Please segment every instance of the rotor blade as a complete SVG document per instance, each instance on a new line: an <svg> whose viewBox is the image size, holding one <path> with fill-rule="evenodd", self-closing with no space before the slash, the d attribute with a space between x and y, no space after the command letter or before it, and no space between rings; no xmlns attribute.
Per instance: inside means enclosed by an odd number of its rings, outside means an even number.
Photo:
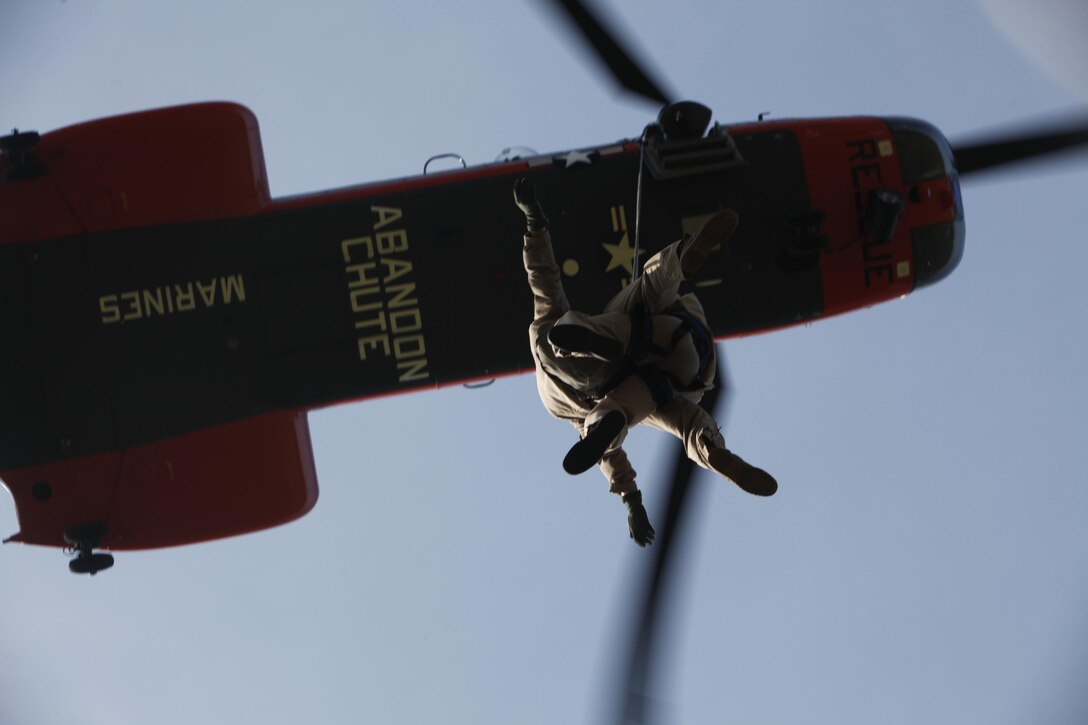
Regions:
<svg viewBox="0 0 1088 725"><path fill-rule="evenodd" d="M609 30L590 9L586 3L579 0L546 0L551 5L574 25L589 48L608 69L617 82L624 88L653 102L663 105L670 103L673 96L662 89L661 85L652 79L643 66L620 41L617 34Z"/></svg>
<svg viewBox="0 0 1088 725"><path fill-rule="evenodd" d="M665 517L659 528L660 532L654 542L655 558L647 570L642 608L633 621L636 627L627 659L627 672L623 681L617 721L622 725L633 723L649 724L653 719L650 696L654 667L657 660L657 638L668 604L666 600L677 550L682 542L678 537L691 526L684 529L684 516L694 508L692 502L695 491L691 481L696 466L687 456L682 442L677 450L668 497ZM717 359L716 386L704 395L700 405L714 416L716 408L720 414L719 423L724 419L729 391L727 387L726 368L719 349Z"/></svg>
<svg viewBox="0 0 1088 725"><path fill-rule="evenodd" d="M994 135L973 142L955 145L953 149L956 165L961 176L1006 165L1033 158L1073 149L1088 143L1088 119L1081 117L1076 120L1037 126L1028 130Z"/></svg>

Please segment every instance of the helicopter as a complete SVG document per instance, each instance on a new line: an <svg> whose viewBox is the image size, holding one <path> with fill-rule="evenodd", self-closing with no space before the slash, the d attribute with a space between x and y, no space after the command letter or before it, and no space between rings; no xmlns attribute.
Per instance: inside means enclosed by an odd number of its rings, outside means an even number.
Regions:
<svg viewBox="0 0 1088 725"><path fill-rule="evenodd" d="M317 484L305 417L306 410L384 395L495 378L533 369L523 338L525 319L515 214L505 212L514 178L530 177L555 211L552 227L569 294L596 310L631 277L639 251L692 232L713 212L732 207L746 220L740 232L694 281L719 339L796 325L893 300L949 276L963 256L965 229L960 177L1087 142L1088 125L1046 130L953 147L935 127L917 119L867 117L785 120L710 126L711 110L697 102L672 100L622 49L583 3L559 3L624 87L663 107L641 138L283 199L271 199L256 116L236 103L204 103L126 114L45 133L17 131L0 139L4 307L14 348L26 353L4 359L4 379L22 381L3 409L0 474L16 500L21 528L9 541L76 548L72 571L94 573L113 561L95 549L143 549L194 543L265 528L301 517L317 502ZM480 325L457 325L476 310L488 310ZM84 363L74 367L61 349L77 349ZM55 330L54 339L35 343L37 329Z"/></svg>
<svg viewBox="0 0 1088 725"><path fill-rule="evenodd" d="M115 304L120 304L122 301L121 297L126 294L134 291L138 291L141 293L150 289L153 293L154 287L143 286L133 285L119 285L112 288L112 290L104 292L96 298L96 303L106 306L108 312L102 312L101 309L96 310L97 314L99 314L101 320L102 315L109 317L112 313L110 310L110 305ZM799 270L793 270L797 273L804 274L806 270L804 269L805 261L801 260L797 265L803 268ZM193 281L194 285L201 283L207 284L206 278L199 277L199 275ZM617 278L619 274L618 270L614 269L611 273L614 276L609 281L615 283ZM130 320L124 322L131 328L136 324L136 321ZM488 367L486 373L489 377L492 372L492 368ZM107 297L107 299L103 304L101 298L103 295ZM673 236L677 235L675 230L670 230ZM607 262L602 263L598 262L598 266L604 266ZM649 234L644 234L644 236L651 237L655 235ZM598 255L601 254L601 250L597 249L596 252ZM212 297L215 302L219 302L218 298ZM422 284L420 281L417 285L422 289ZM109 296L114 295L119 299L114 299ZM163 302L162 305L165 306L169 304L168 302ZM220 293L224 292L222 286L219 291ZM721 314L728 314L728 312L724 310ZM251 289L247 285L247 293ZM196 294L198 295L201 293L197 289ZM634 184L630 184L630 180L628 180L628 186L632 185ZM586 267L585 263L583 261L583 267ZM226 295L221 295L220 298L221 299ZM171 284L175 284L175 282L171 281ZM570 172L573 173L573 167ZM775 259L776 263L778 262L778 259ZM593 147L596 148L602 148L600 147ZM656 183L655 181L650 183ZM225 279L231 279L230 277ZM516 283L517 281L516 277L515 279ZM651 197L647 197L647 199Z"/></svg>

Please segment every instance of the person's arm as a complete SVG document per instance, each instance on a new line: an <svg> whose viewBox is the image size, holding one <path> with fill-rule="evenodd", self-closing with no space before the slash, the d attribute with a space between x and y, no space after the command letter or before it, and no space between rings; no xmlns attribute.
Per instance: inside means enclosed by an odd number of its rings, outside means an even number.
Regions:
<svg viewBox="0 0 1088 725"><path fill-rule="evenodd" d="M598 463L598 467L609 482L609 492L620 495L638 490L636 482L636 474L623 448L619 447L606 452Z"/></svg>
<svg viewBox="0 0 1088 725"><path fill-rule="evenodd" d="M649 521L647 513L642 502L642 496L635 482L636 474L624 451L621 447L607 452L597 465L609 481L611 493L619 494L628 511L629 537L642 548L653 543L655 531Z"/></svg>
<svg viewBox="0 0 1088 725"><path fill-rule="evenodd" d="M549 329L570 307L562 285L560 271L555 259L547 226L548 222L536 194L535 186L530 179L520 178L514 184L514 200L526 217L526 233L524 237L523 258L530 288L534 296L534 318L531 344L535 346L537 339Z"/></svg>
<svg viewBox="0 0 1088 725"><path fill-rule="evenodd" d="M514 188L514 194L515 202L526 217L527 231L530 234L544 230L548 227L548 220L537 197L535 185L530 179L523 177L515 181Z"/></svg>
<svg viewBox="0 0 1088 725"><path fill-rule="evenodd" d="M561 282L560 271L555 260L549 233L546 228L540 231L527 233L524 238L523 257L529 285L534 297L534 327L550 328L559 318L569 310L570 306Z"/></svg>

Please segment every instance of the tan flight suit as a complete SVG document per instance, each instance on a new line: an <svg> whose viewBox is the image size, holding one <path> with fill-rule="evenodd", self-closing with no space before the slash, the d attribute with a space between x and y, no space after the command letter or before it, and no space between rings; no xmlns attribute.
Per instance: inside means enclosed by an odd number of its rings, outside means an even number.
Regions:
<svg viewBox="0 0 1088 725"><path fill-rule="evenodd" d="M704 372L701 391L676 391L671 401L659 408L644 381L637 374L628 377L598 401L591 395L620 371L620 365L585 356L570 355L551 346L546 334L557 323L584 325L627 346L631 331L631 311L641 305L653 317L653 342L667 348L680 319L661 313L678 308L706 325L705 314L698 299L692 294L678 295L678 287L683 278L679 255L681 242L669 246L647 261L642 276L615 296L600 315L587 315L571 310L564 291L547 229L524 235L524 261L534 299L534 320L529 329L530 345L536 364L536 381L541 401L552 416L572 422L582 435L611 410L620 410L627 417L628 427L641 422L681 438L689 458L709 470L708 454L710 447L724 447L724 442L712 417L697 404L705 389L712 387L716 366L713 359ZM621 494L637 490L634 472L622 447L626 429L619 434L598 465L609 482L610 492ZM667 356L645 360L685 381L693 378L699 367L699 357L688 334Z"/></svg>

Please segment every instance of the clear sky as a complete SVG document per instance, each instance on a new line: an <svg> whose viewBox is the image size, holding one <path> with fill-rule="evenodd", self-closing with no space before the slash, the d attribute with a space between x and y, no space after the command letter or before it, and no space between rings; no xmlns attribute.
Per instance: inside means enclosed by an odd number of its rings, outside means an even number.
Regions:
<svg viewBox="0 0 1088 725"><path fill-rule="evenodd" d="M729 446L775 473L782 488L772 500L754 499L707 473L700 478L656 695L672 723L1088 723L1088 470L1084 462L1088 416L1086 303L1088 156L1072 164L1049 164L964 185L968 252L952 277L904 300L805 327L722 344L737 389L725 429ZM458 387L323 410L310 416L322 498L307 518L269 532L173 550L119 554L116 568L92 579L70 575L59 550L10 545L0 549L0 723L50 725L122 723L589 723L598 721L612 697L625 616L635 605L635 576L650 557L627 539L625 510L596 471L569 478L559 466L573 430L546 415L528 375L473 391ZM637 137L655 109L616 94L544 11L531 2L147 2L112 0L6 0L0 7L0 127L45 130L116 113L199 100L237 100L260 119L272 191L277 196L416 174L432 154L457 151L471 163L489 162L507 145L554 152ZM909 115L929 120L951 137L1088 104L1083 55L1053 76L994 25L983 4L973 0L656 2L630 0L605 5L679 93L710 105L723 123L772 116ZM628 444L653 520L659 520L674 440L637 430ZM1018 24L1086 30L1083 3L1052 1ZM19 528L10 498L0 495L0 535ZM1033 53L1055 51L1057 43L1035 40Z"/></svg>

